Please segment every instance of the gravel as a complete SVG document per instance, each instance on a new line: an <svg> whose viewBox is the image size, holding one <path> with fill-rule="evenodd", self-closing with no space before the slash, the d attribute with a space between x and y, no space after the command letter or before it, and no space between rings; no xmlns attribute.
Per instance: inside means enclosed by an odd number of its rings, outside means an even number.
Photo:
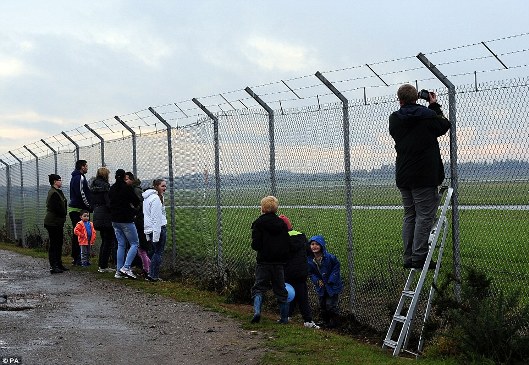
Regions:
<svg viewBox="0 0 529 365"><path fill-rule="evenodd" d="M264 345L265 338L262 333L242 329L239 323L220 314L209 311L195 304L178 302L158 295L148 294L122 284L124 279L102 279L112 275L72 270L61 274L49 274L47 260L29 257L8 251L0 250L0 363L45 364L168 364L259 364L265 352Z"/></svg>

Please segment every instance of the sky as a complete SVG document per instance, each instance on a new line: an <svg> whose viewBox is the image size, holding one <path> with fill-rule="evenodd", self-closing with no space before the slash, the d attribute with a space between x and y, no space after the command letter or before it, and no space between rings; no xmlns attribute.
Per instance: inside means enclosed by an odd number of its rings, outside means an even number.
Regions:
<svg viewBox="0 0 529 365"><path fill-rule="evenodd" d="M435 51L529 32L529 2L508 0L499 1L451 0L432 2L378 0L362 1L340 0L317 1L257 0L250 1L108 0L81 1L77 0L19 0L0 2L0 158L9 151L83 125L159 105L242 89L246 87L311 75L318 71L337 70L415 55L419 52ZM529 49L529 37L520 37L512 49Z"/></svg>

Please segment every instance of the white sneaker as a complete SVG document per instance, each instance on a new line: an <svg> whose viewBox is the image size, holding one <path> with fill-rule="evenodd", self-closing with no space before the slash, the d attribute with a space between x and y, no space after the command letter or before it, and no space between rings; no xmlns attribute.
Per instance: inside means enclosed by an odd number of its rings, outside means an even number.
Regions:
<svg viewBox="0 0 529 365"><path fill-rule="evenodd" d="M312 321L310 322L304 322L304 327L316 329L320 329L320 326L319 326Z"/></svg>
<svg viewBox="0 0 529 365"><path fill-rule="evenodd" d="M114 278L119 279L125 279L128 277L124 275L119 272L116 272L114 276Z"/></svg>
<svg viewBox="0 0 529 365"><path fill-rule="evenodd" d="M115 269L111 268L100 268L99 266L98 271L99 273L114 272L115 272Z"/></svg>
<svg viewBox="0 0 529 365"><path fill-rule="evenodd" d="M129 267L129 269L127 269L124 267L123 267L118 271L123 275L124 275L129 278L134 279L136 279L136 276Z"/></svg>

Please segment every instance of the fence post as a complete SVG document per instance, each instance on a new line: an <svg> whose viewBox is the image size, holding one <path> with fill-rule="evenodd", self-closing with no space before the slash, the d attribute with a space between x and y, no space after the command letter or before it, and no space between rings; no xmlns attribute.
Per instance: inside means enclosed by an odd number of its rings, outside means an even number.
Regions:
<svg viewBox="0 0 529 365"><path fill-rule="evenodd" d="M321 82L335 94L342 103L343 121L344 154L345 193L346 197L345 203L348 234L348 253L350 292L350 310L354 313L355 294L354 285L354 269L355 267L354 262L352 212L352 199L351 164L350 148L349 123L349 116L348 101L319 71L314 74Z"/></svg>
<svg viewBox="0 0 529 365"><path fill-rule="evenodd" d="M449 119L451 123L450 134L450 159L451 181L451 187L453 188L452 203L452 230L453 252L453 256L454 274L456 278L455 292L456 298L460 299L461 291L461 268L460 245L459 222L458 184L457 146L456 127L456 109L455 86L448 80L446 76L439 71L426 57L424 54L420 53L416 57L448 88L449 102Z"/></svg>
<svg viewBox="0 0 529 365"><path fill-rule="evenodd" d="M132 150L133 158L133 173L136 177L137 175L137 155L136 150L137 152L136 143L136 134L132 128L131 128L117 116L114 117L130 134L131 132L132 140L132 146L133 152Z"/></svg>
<svg viewBox="0 0 529 365"><path fill-rule="evenodd" d="M101 162L101 166L106 166L104 158L105 154L104 147L104 142L105 142L102 136L101 136L87 124L84 124L85 128L91 132L93 134L100 140L100 146Z"/></svg>
<svg viewBox="0 0 529 365"><path fill-rule="evenodd" d="M6 166L6 185L7 183L6 190L7 190L6 195L6 230L8 238L12 239L11 232L11 226L14 221L12 213L11 196L11 188L12 190L11 182L10 169L10 165L5 162L0 158L0 162ZM15 229L12 230L15 231Z"/></svg>
<svg viewBox="0 0 529 365"><path fill-rule="evenodd" d="M217 237L218 241L217 256L217 264L220 273L224 272L223 255L222 226L221 193L220 163L219 134L219 122L217 117L212 113L195 98L191 99L209 118L213 120L214 134L215 174L216 198L217 224Z"/></svg>
<svg viewBox="0 0 529 365"><path fill-rule="evenodd" d="M36 200L37 199L36 203L37 209L35 209L36 220L35 221L37 225L37 223L41 217L41 212L39 211L40 207L40 188L39 190L40 184L39 159L38 156L25 145L23 147L35 158L36 164L36 176L37 196Z"/></svg>
<svg viewBox="0 0 529 365"><path fill-rule="evenodd" d="M270 169L271 191L271 195L277 196L276 180L275 167L275 143L274 126L275 122L274 115L274 111L257 95L249 88L251 87L246 87L245 90L248 94L254 98L259 105L265 109L269 116L269 141Z"/></svg>
<svg viewBox="0 0 529 365"><path fill-rule="evenodd" d="M174 270L176 266L176 254L177 252L175 232L176 225L175 212L175 200L174 177L173 165L172 142L172 137L171 133L172 129L169 123L151 107L148 107L149 111L156 116L156 118L162 122L165 126L167 130L167 145L169 177L170 210L171 216L171 224L172 254L172 269Z"/></svg>
<svg viewBox="0 0 529 365"><path fill-rule="evenodd" d="M7 152L19 163L20 175L20 199L22 210L20 214L21 218L20 219L21 236L20 238L22 247L25 247L24 226L24 221L23 216L25 211L24 196L24 188L23 173L22 160L20 159L10 151ZM15 240L17 238L16 235L16 217L14 217L15 236Z"/></svg>
<svg viewBox="0 0 529 365"><path fill-rule="evenodd" d="M64 132L61 132L65 138L66 137L75 147L76 159L77 162L80 158L79 153L79 145L69 136Z"/></svg>
<svg viewBox="0 0 529 365"><path fill-rule="evenodd" d="M41 139L41 142L53 152L54 156L54 173L57 174L58 168L58 162L57 155L57 151L50 146L44 139Z"/></svg>

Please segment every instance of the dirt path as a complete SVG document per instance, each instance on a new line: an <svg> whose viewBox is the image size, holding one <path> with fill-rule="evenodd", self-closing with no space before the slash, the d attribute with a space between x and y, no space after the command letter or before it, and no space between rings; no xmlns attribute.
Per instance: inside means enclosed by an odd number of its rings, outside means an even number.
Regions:
<svg viewBox="0 0 529 365"><path fill-rule="evenodd" d="M49 275L46 260L28 257L0 249L0 364L6 363L4 358L21 359L24 365L43 364L202 364L258 364L264 353L263 336L244 330L234 321L190 303L179 303L172 300L126 287L118 279L104 280L97 277L97 273L67 271L62 274Z"/></svg>

